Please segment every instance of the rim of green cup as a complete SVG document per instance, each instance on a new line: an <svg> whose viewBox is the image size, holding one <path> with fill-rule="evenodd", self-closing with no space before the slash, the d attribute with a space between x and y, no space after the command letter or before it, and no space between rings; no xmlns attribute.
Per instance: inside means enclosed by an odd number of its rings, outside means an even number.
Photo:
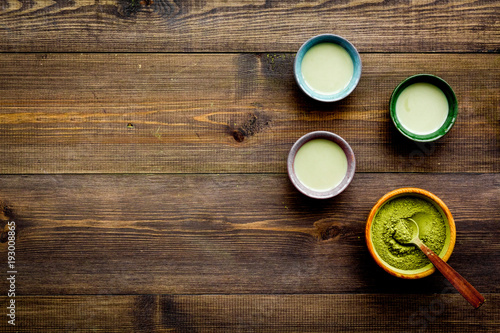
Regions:
<svg viewBox="0 0 500 333"><path fill-rule="evenodd" d="M436 75L428 74L416 74L405 79L395 88L391 96L389 106L391 118L398 131L411 140L421 142L428 142L437 140L447 134L454 124L458 114L458 102L455 93L449 84L444 80ZM447 118L441 127L432 133L422 135L411 132L402 125L396 115L396 102L402 91L412 84L422 82L432 84L441 90L445 95L447 99L449 108Z"/></svg>

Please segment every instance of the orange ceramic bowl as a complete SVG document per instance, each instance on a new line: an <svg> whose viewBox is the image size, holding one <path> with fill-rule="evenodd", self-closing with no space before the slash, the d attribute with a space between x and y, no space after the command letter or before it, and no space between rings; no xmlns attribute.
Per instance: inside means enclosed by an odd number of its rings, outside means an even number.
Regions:
<svg viewBox="0 0 500 333"><path fill-rule="evenodd" d="M456 230L454 220L451 213L443 201L433 194L425 190L417 188L401 188L392 191L380 198L370 212L367 221L365 232L367 245L370 253L378 265L387 272L399 278L412 279L419 279L430 275L435 271L435 267L430 263L422 268L411 270L403 270L392 266L384 261L377 252L372 240L372 223L380 208L385 204L393 199L405 196L411 196L424 199L434 205L441 214L446 223L446 237L445 244L439 255L444 261L448 260L452 253L454 248L456 237Z"/></svg>

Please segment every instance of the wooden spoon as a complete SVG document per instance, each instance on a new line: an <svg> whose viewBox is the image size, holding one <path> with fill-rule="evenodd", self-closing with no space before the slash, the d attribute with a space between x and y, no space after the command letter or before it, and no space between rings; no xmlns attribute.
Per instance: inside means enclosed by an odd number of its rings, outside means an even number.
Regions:
<svg viewBox="0 0 500 333"><path fill-rule="evenodd" d="M400 234L397 238L398 242L405 243L411 243L417 246L429 259L432 263L472 306L477 309L483 304L485 300L483 296L464 278L430 249L419 239L419 227L415 220L411 218L407 218L406 221L411 222L407 224L411 229L411 239Z"/></svg>

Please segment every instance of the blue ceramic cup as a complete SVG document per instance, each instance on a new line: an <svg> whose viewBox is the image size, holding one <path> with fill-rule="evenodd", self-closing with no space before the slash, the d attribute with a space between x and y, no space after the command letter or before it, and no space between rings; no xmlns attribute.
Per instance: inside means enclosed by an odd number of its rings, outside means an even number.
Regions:
<svg viewBox="0 0 500 333"><path fill-rule="evenodd" d="M301 46L296 55L294 65L294 75L297 83L304 93L316 100L324 102L331 102L341 100L350 94L355 88L360 80L362 69L362 65L359 53L351 43L345 39L339 36L331 34L322 34L311 38L308 40ZM314 46L321 43L333 43L338 45L345 49L351 58L353 65L353 74L348 84L341 90L330 94L318 91L310 87L304 78L302 71L302 62L307 52Z"/></svg>

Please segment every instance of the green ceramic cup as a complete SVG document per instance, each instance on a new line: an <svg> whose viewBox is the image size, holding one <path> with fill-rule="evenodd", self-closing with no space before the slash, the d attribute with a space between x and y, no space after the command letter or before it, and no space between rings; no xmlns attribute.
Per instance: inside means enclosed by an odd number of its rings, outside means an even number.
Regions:
<svg viewBox="0 0 500 333"><path fill-rule="evenodd" d="M455 93L448 83L441 78L437 76L429 74L416 74L418 75L411 76L402 81L394 90L391 96L389 105L391 118L398 131L408 138L414 141L423 142L427 142L434 141L444 136L451 128L454 124L456 120L458 112L458 102ZM404 90L415 83L426 83L434 85L442 91L446 97L448 104L448 113L444 122L438 129L430 133L422 134L415 133L405 127L397 116L396 105L399 97Z"/></svg>

